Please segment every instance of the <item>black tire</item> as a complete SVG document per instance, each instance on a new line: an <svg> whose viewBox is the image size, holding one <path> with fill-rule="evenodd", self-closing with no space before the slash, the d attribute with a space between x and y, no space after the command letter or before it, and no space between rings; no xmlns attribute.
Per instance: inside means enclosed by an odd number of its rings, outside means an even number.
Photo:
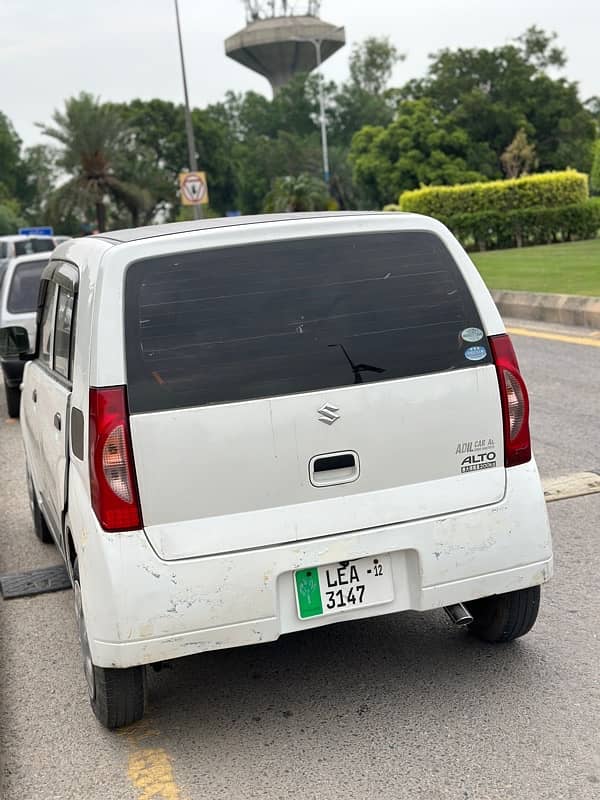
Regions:
<svg viewBox="0 0 600 800"><path fill-rule="evenodd" d="M145 706L145 667L139 666L121 669L103 668L93 665L94 674L95 694L94 698L90 697L91 706L97 719L108 729L114 729L129 725L143 718Z"/></svg>
<svg viewBox="0 0 600 800"><path fill-rule="evenodd" d="M20 413L20 396L21 394L19 386L8 386L5 381L5 390L7 409L8 414L10 418L18 418Z"/></svg>
<svg viewBox="0 0 600 800"><path fill-rule="evenodd" d="M81 592L78 563L76 558L73 571L73 580L76 610L79 626L79 635L85 674L91 706L96 717L103 726L109 729L114 729L129 725L143 718L145 706L145 667L141 666L119 669L98 667L92 663L90 654L81 601Z"/></svg>
<svg viewBox="0 0 600 800"><path fill-rule="evenodd" d="M530 631L537 619L540 602L540 586L535 586L504 594L496 595L465 603L475 620L469 626L471 631L479 638L487 642L496 643L509 642L524 635Z"/></svg>
<svg viewBox="0 0 600 800"><path fill-rule="evenodd" d="M54 543L54 539L39 507L36 496L31 476L28 471L27 476L28 490L35 535L42 543L47 544Z"/></svg>

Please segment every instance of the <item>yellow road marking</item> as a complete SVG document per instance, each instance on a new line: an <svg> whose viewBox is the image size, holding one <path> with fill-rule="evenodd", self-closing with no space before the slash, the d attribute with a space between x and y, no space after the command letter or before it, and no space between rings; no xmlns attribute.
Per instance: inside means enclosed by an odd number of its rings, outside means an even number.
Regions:
<svg viewBox="0 0 600 800"><path fill-rule="evenodd" d="M586 346L596 347L600 347L600 339L594 337L594 333L589 337L581 337L535 330L526 328L514 327L509 327L506 331L512 335L544 339Z"/></svg>
<svg viewBox="0 0 600 800"><path fill-rule="evenodd" d="M127 740L132 747L128 762L128 776L133 786L139 791L139 800L183 800L183 796L175 781L171 758L164 748L158 747L151 747L146 740L150 739L159 735L158 731L147 720L122 730L118 733Z"/></svg>
<svg viewBox="0 0 600 800"><path fill-rule="evenodd" d="M142 748L130 754L128 772L130 780L140 793L139 800L181 800L181 793L175 782L170 758L163 748Z"/></svg>

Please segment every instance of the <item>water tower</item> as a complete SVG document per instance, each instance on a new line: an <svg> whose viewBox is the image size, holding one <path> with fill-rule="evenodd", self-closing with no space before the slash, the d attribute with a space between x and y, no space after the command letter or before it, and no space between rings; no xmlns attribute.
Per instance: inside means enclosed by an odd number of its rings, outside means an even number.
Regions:
<svg viewBox="0 0 600 800"><path fill-rule="evenodd" d="M229 57L267 78L271 84L274 94L297 73L309 72L318 67L345 44L345 30L323 21L319 18L320 0L306 0L302 3L288 0L245 0L247 27L225 40L225 51Z"/></svg>

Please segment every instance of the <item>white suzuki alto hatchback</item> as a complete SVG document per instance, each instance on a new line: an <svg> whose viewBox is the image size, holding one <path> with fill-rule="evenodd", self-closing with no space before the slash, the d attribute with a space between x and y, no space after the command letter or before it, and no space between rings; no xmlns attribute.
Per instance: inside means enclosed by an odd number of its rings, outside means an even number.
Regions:
<svg viewBox="0 0 600 800"><path fill-rule="evenodd" d="M537 617L541 584L552 575L551 541L543 494L530 446L527 393L511 343L492 300L474 266L452 235L433 219L411 215L358 213L254 217L176 224L115 232L60 245L42 276L36 352L28 356L22 329L3 330L1 350L28 359L22 387L21 420L35 528L39 538L56 540L72 576L85 670L93 711L104 725L115 728L141 718L144 708L144 665L189 654L274 640L284 633L399 611L443 608L486 641L505 642L527 633Z"/></svg>

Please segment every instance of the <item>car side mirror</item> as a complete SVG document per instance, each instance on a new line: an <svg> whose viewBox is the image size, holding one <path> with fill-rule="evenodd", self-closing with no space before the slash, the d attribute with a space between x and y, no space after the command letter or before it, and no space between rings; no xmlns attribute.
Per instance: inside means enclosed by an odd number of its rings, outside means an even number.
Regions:
<svg viewBox="0 0 600 800"><path fill-rule="evenodd" d="M27 330L21 326L12 326L0 329L0 358L9 359L18 359L25 360L29 354L29 338Z"/></svg>

